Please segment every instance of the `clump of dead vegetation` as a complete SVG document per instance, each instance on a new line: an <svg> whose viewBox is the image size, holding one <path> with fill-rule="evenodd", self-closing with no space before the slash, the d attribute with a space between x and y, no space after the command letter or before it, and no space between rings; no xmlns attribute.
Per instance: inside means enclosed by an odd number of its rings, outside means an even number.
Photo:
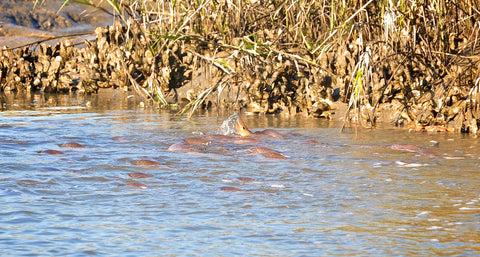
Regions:
<svg viewBox="0 0 480 257"><path fill-rule="evenodd" d="M120 87L134 90L161 106L176 104L181 107L179 115L196 109L219 107L249 110L253 112L320 117L330 117L333 112L332 102L341 101L346 103L345 126L356 124L372 128L379 119L399 125L413 124L415 129L455 130L477 133L480 119L479 99L480 95L480 13L478 0L401 1L381 0L359 1L300 1L296 0L274 1L208 0L186 1L111 1L107 2L119 20L112 27L97 28L95 40L88 41L85 48L73 50L73 57L52 54L51 60L61 59L59 67L39 74L35 58L25 57L25 50L17 50L14 58L11 50L4 50L0 67L2 80L0 86L5 91L22 89L22 83L41 82L35 89L52 90L64 91L66 83L78 91L93 92L99 87ZM30 78L17 70L30 71L37 80ZM22 59L34 64L30 67L17 63ZM78 1L93 6L98 5L94 0ZM12 71L12 67L25 67Z"/></svg>

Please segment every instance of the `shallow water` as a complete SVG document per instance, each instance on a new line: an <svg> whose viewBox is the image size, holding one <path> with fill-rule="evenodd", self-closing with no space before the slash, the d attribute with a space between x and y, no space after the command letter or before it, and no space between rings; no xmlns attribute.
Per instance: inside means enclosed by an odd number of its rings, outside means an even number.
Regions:
<svg viewBox="0 0 480 257"><path fill-rule="evenodd" d="M171 120L173 112L138 108L134 98L122 98L117 96L111 99L85 98L68 100L76 105L57 104L53 107L42 107L43 97L5 103L0 114L0 198L2 202L0 213L0 247L5 256L48 255L200 256L224 255L259 256L271 255L280 256L427 256L450 255L477 256L480 252L480 184L478 139L468 135L413 133L395 129L340 133L339 125L324 120L243 115L244 122L254 131L267 128L274 129L284 135L284 139L262 138L260 143L236 144L228 141L201 147L207 153L185 153L167 151L169 146L186 138L213 134L229 114L219 116L199 114L189 119ZM287 156L287 160L270 159L247 151L254 146L270 147ZM412 144L421 147L421 151L412 152L390 149L393 144ZM152 160L161 164L148 166L131 164L135 160ZM70 142L82 144L85 148L65 148L58 145ZM128 175L138 171L152 176L145 178L133 178ZM40 151L57 150L64 153L55 155ZM243 191L228 191L221 187L235 188Z"/></svg>

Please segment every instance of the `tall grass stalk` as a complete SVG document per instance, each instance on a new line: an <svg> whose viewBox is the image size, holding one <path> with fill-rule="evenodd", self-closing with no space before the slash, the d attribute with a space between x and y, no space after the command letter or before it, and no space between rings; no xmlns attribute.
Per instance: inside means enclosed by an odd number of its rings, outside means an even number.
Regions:
<svg viewBox="0 0 480 257"><path fill-rule="evenodd" d="M373 70L371 61L372 59L372 51L368 46L365 51L360 55L359 61L355 67L352 77L351 81L354 81L349 86L350 97L346 113L345 112L344 122L342 126L342 131L346 124L349 119L349 115L352 110L354 111L358 123L361 124L363 120L361 116L362 107L366 107L371 108L371 104L368 95L368 91L370 91L373 86L371 83L373 82ZM367 119L373 126L374 121L367 109L366 111Z"/></svg>

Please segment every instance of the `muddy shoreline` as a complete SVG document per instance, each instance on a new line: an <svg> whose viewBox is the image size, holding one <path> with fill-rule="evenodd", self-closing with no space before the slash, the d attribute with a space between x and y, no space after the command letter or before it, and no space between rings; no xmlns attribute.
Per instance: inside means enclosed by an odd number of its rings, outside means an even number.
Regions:
<svg viewBox="0 0 480 257"><path fill-rule="evenodd" d="M359 37L334 41L330 46L320 50L324 43L319 42L317 48L313 49L305 36L299 43L287 33L284 43L281 29L267 29L269 22L260 16L257 24L250 28L250 37L223 32L223 38L218 35L191 34L190 29L198 25L193 12L191 24L182 23L183 31L172 34L170 24L159 22L157 13L154 22L142 22L133 12L109 26L95 26L108 21L108 17L89 19L96 10L90 10L76 16L79 6L69 6L56 16L51 16L51 3L37 8L44 8L28 14L37 22L25 23L17 21L6 24L4 14L1 33L3 42L19 31L9 32L12 27L25 26L24 36L36 41L43 37L55 37L66 31L71 33L71 25L87 24L95 29L88 39L80 37L54 41L17 48L3 48L0 57L0 90L5 94L27 93L84 94L96 94L100 88L113 88L136 93L146 103L156 107L179 108L179 115L191 113L197 109L226 109L231 111L344 120L346 126L374 127L379 122L421 131L477 133L480 122L479 89L480 47L465 33L452 33L446 43L436 40L434 30L425 29L418 39L393 34L385 39L381 28ZM285 7L272 5L264 6L249 3L243 12L230 13L232 17L238 14L259 15L258 10L266 11ZM375 3L361 7L368 13L376 13L381 5ZM399 18L400 14L386 12L383 19L391 17ZM415 20L414 14L405 13L401 18ZM325 36L320 29L309 32ZM445 47L442 51L432 50L431 47ZM355 21L351 30L360 29ZM363 42L368 35L371 41ZM306 17L316 13L305 13ZM55 18L43 20L46 16ZM475 25L473 31L480 31ZM422 55L426 48L428 55ZM45 36L38 31L46 31Z"/></svg>
<svg viewBox="0 0 480 257"><path fill-rule="evenodd" d="M10 48L16 48L40 41L45 40L50 45L54 45L65 40L61 36L66 36L77 43L82 44L88 37L93 38L95 27L111 25L114 20L112 16L102 11L95 8L75 3L69 3L62 8L62 1L27 1L13 0L13 1L0 1L0 46ZM70 36L75 34L79 36Z"/></svg>

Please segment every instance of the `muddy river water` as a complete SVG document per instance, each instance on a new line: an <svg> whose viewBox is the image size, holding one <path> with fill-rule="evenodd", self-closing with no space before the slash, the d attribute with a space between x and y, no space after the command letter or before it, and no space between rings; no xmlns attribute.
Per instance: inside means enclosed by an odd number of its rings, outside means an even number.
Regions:
<svg viewBox="0 0 480 257"><path fill-rule="evenodd" d="M213 135L231 112L220 115L199 113L188 119L171 120L173 112L139 108L135 97L117 96L101 100L97 97L67 100L70 104L59 103L54 107L42 107L43 96L4 102L0 118L0 247L5 256L59 255L160 256L430 256L450 255L478 256L480 251L480 150L477 138L469 135L416 133L395 129L384 129L340 132L340 124L323 120L269 116L242 115L244 122L252 131L272 129L280 133L284 138L261 137L256 140L235 140L231 138L206 145L197 146L198 152L168 151L169 147L187 138ZM255 147L268 147L281 153L286 159L271 158L249 151Z"/></svg>

